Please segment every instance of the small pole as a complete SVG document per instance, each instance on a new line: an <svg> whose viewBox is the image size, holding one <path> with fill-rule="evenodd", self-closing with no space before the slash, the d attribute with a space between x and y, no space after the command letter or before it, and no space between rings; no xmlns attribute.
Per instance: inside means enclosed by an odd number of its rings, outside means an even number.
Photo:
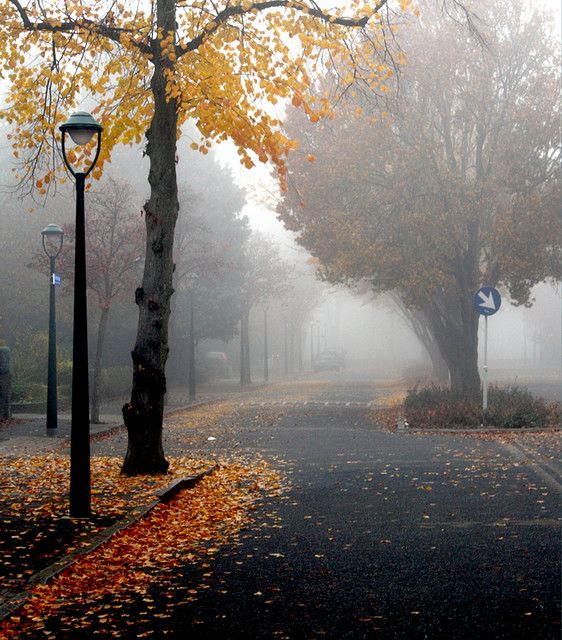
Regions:
<svg viewBox="0 0 562 640"><path fill-rule="evenodd" d="M267 315L267 311L264 307L263 313L264 319L264 382L268 382L269 380L268 353L268 338Z"/></svg>
<svg viewBox="0 0 562 640"><path fill-rule="evenodd" d="M289 371L288 350L288 322L286 316L284 319L284 376L288 376Z"/></svg>
<svg viewBox="0 0 562 640"><path fill-rule="evenodd" d="M49 256L50 262L50 284L49 307L49 327L48 350L48 377L47 400L47 435L50 436L56 434L58 425L57 410L57 396L56 329L55 290L55 256Z"/></svg>
<svg viewBox="0 0 562 640"><path fill-rule="evenodd" d="M483 407L482 426L485 426L487 421L488 403L488 367L487 354L488 332L488 316L484 316L485 321L484 342L484 355L483 378Z"/></svg>
<svg viewBox="0 0 562 640"><path fill-rule="evenodd" d="M189 359L188 382L188 393L189 401L192 402L196 400L196 381L195 358L195 346L194 323L194 290L193 283L190 292L190 305L189 309L190 317L189 342Z"/></svg>
<svg viewBox="0 0 562 640"><path fill-rule="evenodd" d="M311 324L310 331L310 352L311 370L313 370L314 366L314 346L313 342L314 340L313 336L314 332L314 326L315 325Z"/></svg>

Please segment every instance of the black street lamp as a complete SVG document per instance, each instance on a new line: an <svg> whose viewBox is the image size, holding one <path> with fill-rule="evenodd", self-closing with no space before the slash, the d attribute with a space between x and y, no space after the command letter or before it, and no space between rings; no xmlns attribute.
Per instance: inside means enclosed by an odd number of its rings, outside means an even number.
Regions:
<svg viewBox="0 0 562 640"><path fill-rule="evenodd" d="M72 398L71 413L71 435L70 504L70 517L89 517L91 513L89 418L88 344L87 337L86 253L85 246L85 224L84 201L85 179L95 166L101 149L101 137L102 127L89 113L79 112L71 115L68 121L60 126L62 134L62 152L64 161L68 169L75 179L76 187L75 260L74 293L73 338ZM68 160L66 150L66 136L67 132L77 146L87 144L96 133L97 141L94 159L84 171L76 171Z"/></svg>
<svg viewBox="0 0 562 640"><path fill-rule="evenodd" d="M46 427L48 436L54 435L58 426L57 407L57 380L56 331L55 288L56 284L55 261L61 251L63 242L63 231L57 224L49 224L42 232L42 242L45 253L50 260L49 324L48 355L47 409Z"/></svg>

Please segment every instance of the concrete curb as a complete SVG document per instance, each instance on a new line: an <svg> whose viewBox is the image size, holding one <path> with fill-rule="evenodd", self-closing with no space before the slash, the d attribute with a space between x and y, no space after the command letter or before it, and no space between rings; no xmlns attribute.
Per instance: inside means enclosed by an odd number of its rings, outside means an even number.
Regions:
<svg viewBox="0 0 562 640"><path fill-rule="evenodd" d="M486 433L502 434L503 433L557 433L561 431L561 427L543 428L524 427L522 428L485 428L480 427L456 429L452 428L427 428L427 429L412 427L408 427L401 430L397 430L398 433L421 434L429 433L434 434L441 434L439 433L471 435Z"/></svg>
<svg viewBox="0 0 562 640"><path fill-rule="evenodd" d="M127 430L124 423L112 423L105 429L101 429L90 435L90 443L92 444ZM216 399L208 400L171 410L163 415L166 417L170 417L176 414L216 403L222 402L225 398L218 398ZM57 449L67 449L70 445L70 436L65 436L57 447Z"/></svg>
<svg viewBox="0 0 562 640"><path fill-rule="evenodd" d="M142 507L134 508L124 517L92 538L86 546L61 558L47 567L31 576L25 590L7 599L5 603L0 606L0 621L11 615L25 603L32 594L32 588L38 584L46 584L55 577L83 557L91 553L114 536L148 515L157 505L168 502L181 491L188 488L192 488L205 477L211 474L218 468L218 463L208 469L195 475L178 479L165 488L155 493L157 499Z"/></svg>

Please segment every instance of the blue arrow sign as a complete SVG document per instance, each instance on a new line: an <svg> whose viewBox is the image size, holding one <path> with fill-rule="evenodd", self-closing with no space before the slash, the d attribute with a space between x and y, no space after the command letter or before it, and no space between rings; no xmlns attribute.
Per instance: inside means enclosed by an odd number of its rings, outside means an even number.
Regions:
<svg viewBox="0 0 562 640"><path fill-rule="evenodd" d="M495 314L499 309L501 305L501 295L496 288L488 286L484 286L477 291L474 297L474 305L477 312L482 315L487 316Z"/></svg>
<svg viewBox="0 0 562 640"><path fill-rule="evenodd" d="M56 286L60 286L61 284L61 276L53 273L52 276L52 284Z"/></svg>

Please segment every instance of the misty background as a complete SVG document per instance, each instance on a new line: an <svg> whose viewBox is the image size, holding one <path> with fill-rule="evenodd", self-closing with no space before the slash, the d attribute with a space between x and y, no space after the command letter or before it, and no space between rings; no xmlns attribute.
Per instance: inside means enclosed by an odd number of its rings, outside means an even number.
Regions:
<svg viewBox="0 0 562 640"><path fill-rule="evenodd" d="M269 374L274 378L311 375L314 357L329 350L345 358L345 370L335 373L343 377L359 371L369 379L395 380L411 386L432 380L431 360L390 295L375 295L366 287L347 288L324 283L316 277L319 265L277 218L280 187L266 165L243 170L232 145L222 143L205 156L189 148L199 135L186 126L178 143L178 173L180 209L175 242L176 267L170 326L170 355L167 366L168 388L184 388L187 384L190 313L193 306L199 383L220 379L249 384L263 381L265 330L267 324ZM56 184L47 196L24 194L18 189L16 167L6 125L0 129L0 341L11 348L14 372L14 401L38 402L46 398L49 276L41 245L41 229L54 222L70 232L74 221L74 196L72 184ZM561 298L559 282L542 282L533 288L530 307L512 305L505 289L501 309L488 320L488 362L491 382L520 385L552 398L560 398L561 366ZM102 397L127 397L132 381L131 351L134 344L138 317L134 296L142 276L144 248L133 244L128 236L129 252L124 258L126 268L115 295L89 290L89 343L91 367L100 341L100 317L108 311L102 357ZM125 219L144 237L143 205L148 196L148 163L141 146L117 149L100 183L92 182L86 198L86 216L92 221L104 206L114 208L117 196L125 194L116 223ZM69 392L72 336L72 245L68 233L58 262L63 284L57 291L57 331L59 384ZM89 265L89 273L106 276L103 259ZM483 318L479 326L479 366L483 357ZM248 354L247 371L241 373L241 351ZM241 334L249 339L246 353L241 347ZM542 6L553 8L559 16L559 6L545 1ZM559 19L553 29L559 33Z"/></svg>
<svg viewBox="0 0 562 640"><path fill-rule="evenodd" d="M274 378L285 376L285 320L300 312L298 337L289 338L288 375L310 375L312 354L327 350L345 354L346 371L361 371L373 379L402 380L413 386L431 376L430 362L425 350L388 297L356 294L346 289L325 284L315 278L315 265L306 252L295 244L291 233L285 231L265 204L258 213L259 202L274 197L269 179L249 185L246 177L235 176L227 153L213 152L206 157L188 149L189 135L185 139L179 164L180 184L191 185L181 204L179 227L190 208L205 219L223 208L237 225L238 241L246 241L255 232L264 232L291 271L291 285L281 298L255 304L250 313L251 373L253 382L262 382L264 341L263 308L267 308L270 375ZM0 176L3 187L0 229L0 337L13 351L15 401L38 400L45 394L47 371L48 300L48 271L33 263L41 253L41 231L48 223L73 224L75 200L70 186L58 185L56 195L40 201L10 193L8 185L13 184L11 149L3 134L0 159ZM557 397L561 376L561 350L560 346L561 302L559 285L543 283L533 290L533 307L513 307L505 297L500 311L489 319L488 359L491 380L534 388L551 397ZM130 354L136 333L137 309L134 300L134 285L112 304L103 359L104 379L103 398L111 396L110 388L121 398L127 395L132 379ZM168 372L169 388L184 387L187 379L188 293L183 283L179 283L173 301ZM130 210L143 228L142 207L146 194L146 163L139 149L121 149L107 170L113 179L131 186ZM240 328L236 305L242 293L232 284L230 336L202 338L197 343L198 358L205 352L225 352L229 365L220 375L236 381L240 364ZM71 358L71 292L62 287L57 292L57 312L59 385L70 383L69 363ZM100 312L94 295L89 291L89 346L92 360L96 345L96 327ZM315 294L303 310L298 289ZM483 320L480 324L480 360L482 356ZM242 212L252 210L251 220ZM88 209L90 193L85 200Z"/></svg>

